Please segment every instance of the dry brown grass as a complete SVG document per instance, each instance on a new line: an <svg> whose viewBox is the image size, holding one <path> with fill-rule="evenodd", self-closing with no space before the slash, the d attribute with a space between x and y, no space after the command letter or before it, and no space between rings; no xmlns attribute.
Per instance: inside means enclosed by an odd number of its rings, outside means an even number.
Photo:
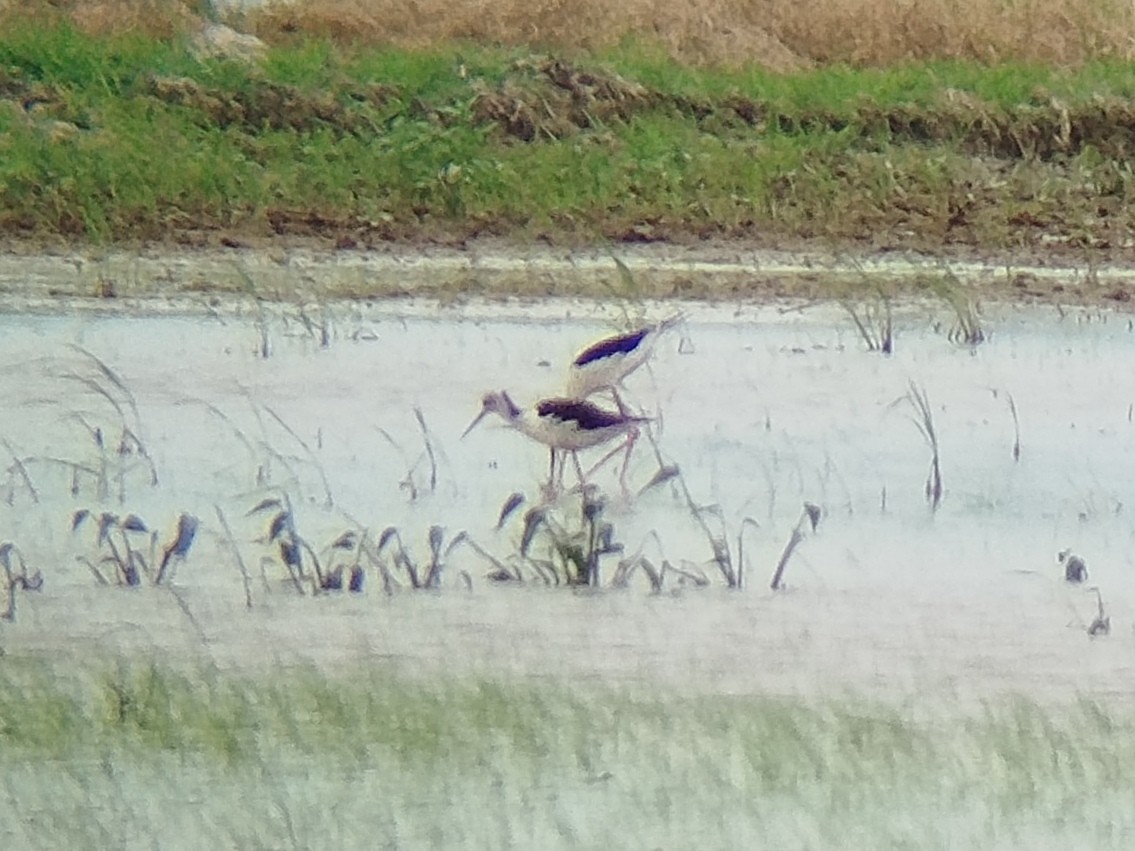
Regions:
<svg viewBox="0 0 1135 851"><path fill-rule="evenodd" d="M285 32L315 31L332 36L414 44L452 38L573 50L609 47L630 36L658 41L673 57L697 63L728 64L754 63L787 70L816 63L884 64L908 60L947 58L992 61L1011 59L1073 64L1099 56L1129 57L1132 49L1135 16L1130 0L755 0L705 0L677 3L667 0L492 0L455 4L447 0L300 0L293 4L275 6L253 16L250 21L260 35L271 38Z"/></svg>
<svg viewBox="0 0 1135 851"><path fill-rule="evenodd" d="M1135 10L1130 0L836 0L766 0L773 22L771 29L792 50L804 53L817 62L844 61L857 64L879 64L936 58L990 61L1018 60L1071 65L1098 57L1130 58L1135 36Z"/></svg>
<svg viewBox="0 0 1135 851"><path fill-rule="evenodd" d="M263 37L271 39L282 33L314 31L335 37L358 38L405 45L418 45L453 39L571 51L608 48L631 36L659 43L674 57L698 63L739 63L755 61L772 67L790 69L809 64L807 55L789 50L761 21L766 17L768 3L739 0L710 0L702 4L668 2L664 0L627 0L621 3L598 0L488 0L456 4L441 0L413 0L407 4L398 0L302 0L296 3L268 9L249 18L250 26Z"/></svg>
<svg viewBox="0 0 1135 851"><path fill-rule="evenodd" d="M9 16L32 17L40 21L52 17L68 18L83 31L98 35L106 35L125 32L139 32L161 38L167 38L194 28L200 20L194 12L195 4L187 0L47 0L0 0L0 26Z"/></svg>
<svg viewBox="0 0 1135 851"><path fill-rule="evenodd" d="M307 33L348 41L414 46L455 39L565 51L605 49L629 37L656 42L674 58L698 64L755 64L786 71L831 62L877 65L913 60L959 59L995 62L1008 59L1072 65L1094 58L1130 58L1135 52L1135 2L1131 0L697 0L623 0L477 0L455 3L451 0L298 0L272 3L241 16L240 26L274 43ZM55 0L49 6L90 31L103 33L132 28L163 36L193 26L199 4L193 0ZM45 14L43 0L7 0L6 8Z"/></svg>

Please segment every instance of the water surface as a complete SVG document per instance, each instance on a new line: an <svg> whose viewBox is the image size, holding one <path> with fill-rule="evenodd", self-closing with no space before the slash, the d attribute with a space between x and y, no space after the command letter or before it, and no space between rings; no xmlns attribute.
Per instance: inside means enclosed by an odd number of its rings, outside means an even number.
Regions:
<svg viewBox="0 0 1135 851"><path fill-rule="evenodd" d="M704 590L672 583L657 597L643 581L597 593L492 584L487 563L466 547L452 553L441 592L384 595L373 575L361 596L297 597L262 540L267 518L244 516L265 495L289 495L301 533L318 549L347 528L395 526L422 560L430 525L463 531L502 560L518 550L519 521L494 530L500 505L515 490L535 498L547 465L547 451L497 423L459 439L485 390L507 388L521 404L558 392L572 355L628 318L620 308L568 302L445 305L405 302L230 310L201 306L162 316L10 314L2 317L0 431L11 457L24 459L38 502L13 467L9 472L11 505L0 506L3 532L47 578L42 594L20 596L16 622L0 631L6 651L157 653L176 659L205 656L225 666L388 664L407 670L587 678L713 693L864 694L903 701L954 702L1020 693L1060 702L1086 694L1126 700L1135 695L1131 627L1135 596L1130 509L1135 429L1135 334L1122 314L1004 307L983 316L989 340L973 349L948 341L949 317L931 306L908 304L898 315L896 351L889 358L867 350L844 311L834 308L685 306L687 320L660 343L653 363L630 380L627 397L655 418L651 429L664 462L678 465L694 501L719 507L733 552L745 518L746 589L727 591L680 488L670 483L638 497L620 495L611 467L595 479L612 497L606 513L628 551L698 567L713 581ZM138 514L167 540L181 510L203 519L198 544L176 574L176 597L162 589L100 588L76 555L97 559L93 526L70 533L71 514L80 508ZM157 468L157 486L141 464L99 496L95 479L74 467L119 469L115 447L124 423L136 432ZM927 394L939 443L945 496L935 513L923 494L931 455L908 398L912 381ZM1090 639L1085 628L1097 615L1096 593L1064 584L1056 555L1066 547L1084 557L1110 617L1111 635ZM823 506L824 520L793 553L780 594L767 583L806 501ZM246 610L243 578L216 516L227 516L251 578L252 610ZM659 463L644 440L631 465L632 491L649 481ZM89 355L114 371L136 403L136 413ZM432 489L418 409L437 462ZM633 313L661 319L674 307L646 303Z"/></svg>

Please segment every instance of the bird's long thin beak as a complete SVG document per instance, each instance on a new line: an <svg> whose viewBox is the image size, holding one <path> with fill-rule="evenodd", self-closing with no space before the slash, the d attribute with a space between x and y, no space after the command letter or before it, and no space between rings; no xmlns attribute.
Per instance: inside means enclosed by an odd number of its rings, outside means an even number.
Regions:
<svg viewBox="0 0 1135 851"><path fill-rule="evenodd" d="M461 436L462 439L472 431L481 421L486 415L489 412L487 408L482 410L464 431Z"/></svg>

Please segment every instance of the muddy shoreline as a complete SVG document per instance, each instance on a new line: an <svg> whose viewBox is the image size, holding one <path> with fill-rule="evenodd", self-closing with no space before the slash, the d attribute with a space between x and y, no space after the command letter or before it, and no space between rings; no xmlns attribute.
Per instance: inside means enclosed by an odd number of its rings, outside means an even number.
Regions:
<svg viewBox="0 0 1135 851"><path fill-rule="evenodd" d="M672 299L759 304L782 299L809 301L931 295L942 282L978 303L990 302L1126 308L1135 293L1135 264L1097 265L1058 255L941 257L913 252L851 253L822 249L776 250L730 241L678 245L661 243L571 248L483 240L458 246L396 244L379 250L337 250L302 241L233 248L123 247L99 248L82 247L8 246L0 259L0 304L11 309L53 310L80 302L94 309L167 313L182 303L220 305L233 298L285 303L414 298L436 298L447 303L471 297L494 300L569 297L605 299ZM632 281L618 271L616 257L630 270Z"/></svg>

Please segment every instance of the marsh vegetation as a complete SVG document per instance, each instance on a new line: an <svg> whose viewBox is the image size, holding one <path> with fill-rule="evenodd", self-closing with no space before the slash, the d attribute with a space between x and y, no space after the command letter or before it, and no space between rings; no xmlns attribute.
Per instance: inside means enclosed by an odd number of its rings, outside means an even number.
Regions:
<svg viewBox="0 0 1135 851"><path fill-rule="evenodd" d="M899 710L853 700L816 703L770 697L660 698L632 690L458 679L424 683L367 670L336 676L301 670L250 679L203 668L189 670L91 660L81 669L8 658L0 675L0 785L14 814L0 828L9 847L93 841L196 847L230 843L317 847L331 836L339 847L466 845L560 848L701 843L720 847L774 840L781 849L839 847L847 834L880 846L912 841L922 847L978 847L1019 837L1043 849L1090 839L1094 848L1122 848L1130 830L1132 720L1088 704L1054 711L1024 700L971 718L920 721ZM69 813L68 818L29 818L51 812Z"/></svg>
<svg viewBox="0 0 1135 851"><path fill-rule="evenodd" d="M160 840L181 824L170 801L192 788L217 840L335 834L356 845L363 821L399 835L569 847L624 830L633 811L643 835L681 839L694 829L731 843L773 830L788 847L832 845L848 829L879 839L956 837L956 821L997 800L998 818L973 824L974 845L1012 831L1094 835L1103 848L1122 844L1095 805L1127 790L1114 774L1131 696L1122 679L1133 612L1121 465L1113 463L1130 402L1099 405L1095 368L1129 346L1130 328L1116 316L1088 311L1060 322L989 310L981 346L959 345L950 332L953 308L941 300L894 310L895 351L880 358L839 305L747 314L692 306L687 329L664 340L623 398L652 417L621 494L614 468L597 470L590 487L546 498L547 451L503 427L458 440L487 382L509 373L521 399L548 392L581 346L619 326L544 317L501 319L499 306L325 306L329 344L282 307L232 316L138 319L20 315L1 339L20 368L4 379L3 427L12 457L12 498L1 505L12 610L0 628L7 695L0 774L18 808L49 784L60 808L87 802L85 819L9 822L12 841L55 841L66 823L83 836L117 836L122 818ZM912 828L887 813L913 813L945 781L968 791ZM1066 581L1069 545L1091 563L1091 585ZM941 452L941 477L927 494L927 459ZM486 772L512 807L489 806ZM435 788L437 760L446 760L448 786ZM412 379L445 362L426 389ZM1060 825L1041 803L1059 798ZM82 350L61 345L81 327ZM1055 390L1068 405L1045 407Z"/></svg>
<svg viewBox="0 0 1135 851"><path fill-rule="evenodd" d="M8 807L0 845L23 846L518 847L846 847L1129 847L1133 719L1129 636L1135 613L1128 505L1132 403L1113 378L1129 358L1131 321L1106 309L1009 312L952 272L955 255L1071 257L1089 267L1131 259L1132 6L1113 2L706 2L402 4L337 0L245 9L157 0L9 2L0 9L0 227L9 246L171 245L232 251L231 275L154 273L150 292L211 293L188 313L147 320L107 307L134 294L139 282L97 259L74 262L107 315L0 315L1 392L0 568L0 782ZM553 247L742 239L747 246L821 247L852 256L851 273L821 304L693 306L691 337L665 347L628 396L649 415L651 446L639 446L623 493L607 469L591 485L550 496L538 486L546 455L505 429L456 445L479 395L504 376L524 399L541 399L583 342L624 325L655 291L614 260L611 324L578 320L578 305L507 314L468 298L479 276L427 290L440 305L335 303L328 294L372 294L333 263L266 281L242 249L312 244L346 256L385 246L465 245L481 236ZM893 287L861 274L856 251L915 248L942 260ZM243 60L202 55L202 20L224 20L264 42ZM1128 284L1100 285L1088 276L1089 301L1130 299ZM523 294L579 291L524 271ZM1028 295L1035 285L1005 262L1005 291ZM676 280L664 292L713 294Z"/></svg>

